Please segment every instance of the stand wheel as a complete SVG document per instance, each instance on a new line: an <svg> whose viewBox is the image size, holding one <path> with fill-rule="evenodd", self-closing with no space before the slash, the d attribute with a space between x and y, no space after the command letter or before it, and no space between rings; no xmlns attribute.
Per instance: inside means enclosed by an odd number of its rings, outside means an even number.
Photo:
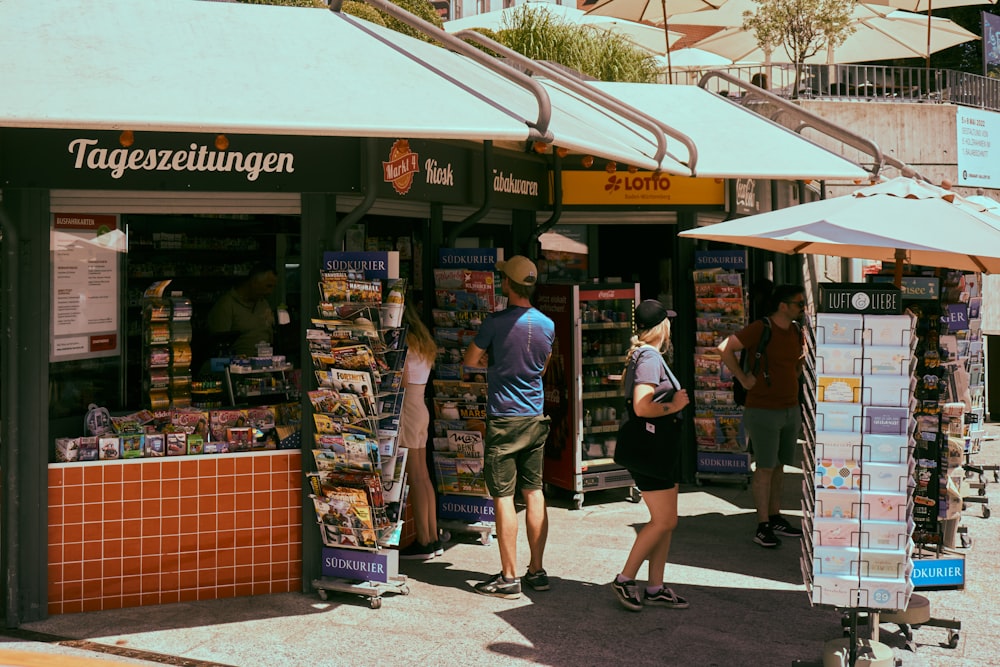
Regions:
<svg viewBox="0 0 1000 667"><path fill-rule="evenodd" d="M972 541L971 537L969 537L967 533L963 533L960 537L961 547L963 548L967 548L971 547Z"/></svg>
<svg viewBox="0 0 1000 667"><path fill-rule="evenodd" d="M960 638L960 634L955 631L949 630L948 635L947 647L951 649L957 648Z"/></svg>
<svg viewBox="0 0 1000 667"><path fill-rule="evenodd" d="M983 505L982 508L982 516L985 520L986 519L990 518L991 514L991 510L990 509L987 505Z"/></svg>
<svg viewBox="0 0 1000 667"><path fill-rule="evenodd" d="M642 497L642 493L637 487L633 486L629 488L627 500L632 503L639 503Z"/></svg>
<svg viewBox="0 0 1000 667"><path fill-rule="evenodd" d="M319 598L324 601L328 600L328 593L326 589L319 588L317 591Z"/></svg>
<svg viewBox="0 0 1000 667"><path fill-rule="evenodd" d="M410 593L410 589L407 585L403 585L397 588L400 595L409 595Z"/></svg>
<svg viewBox="0 0 1000 667"><path fill-rule="evenodd" d="M573 502L573 509L577 510L581 510L583 506L584 502L584 493L575 493L572 498Z"/></svg>
<svg viewBox="0 0 1000 667"><path fill-rule="evenodd" d="M486 531L481 534L479 539L480 543L484 546L490 546L492 542L492 531Z"/></svg>
<svg viewBox="0 0 1000 667"><path fill-rule="evenodd" d="M382 601L380 597L374 596L369 598L369 605L371 609L380 609L382 605Z"/></svg>

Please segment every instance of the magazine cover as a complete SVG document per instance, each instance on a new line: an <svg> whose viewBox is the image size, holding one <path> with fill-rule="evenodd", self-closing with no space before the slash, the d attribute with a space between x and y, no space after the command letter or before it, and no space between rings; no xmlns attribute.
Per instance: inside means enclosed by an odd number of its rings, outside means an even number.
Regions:
<svg viewBox="0 0 1000 667"><path fill-rule="evenodd" d="M187 437L185 433L181 432L170 432L165 435L166 456L178 456L187 454Z"/></svg>
<svg viewBox="0 0 1000 667"><path fill-rule="evenodd" d="M322 386L330 388L337 392L351 394L358 396L366 416L377 416L377 407L373 388L375 384L371 373L367 371L348 370L332 368L325 370L315 370L318 383Z"/></svg>
<svg viewBox="0 0 1000 667"><path fill-rule="evenodd" d="M376 535L365 493L363 489L340 488L323 499L313 495L314 506L321 525L323 541L328 546L371 549L377 546Z"/></svg>
<svg viewBox="0 0 1000 667"><path fill-rule="evenodd" d="M484 382L468 382L453 380L441 380L435 379L433 382L434 393L436 397L453 399L467 403L486 402L487 398L487 384Z"/></svg>
<svg viewBox="0 0 1000 667"><path fill-rule="evenodd" d="M161 457L166 455L165 435L156 433L158 434L148 434L145 436L144 451L144 457Z"/></svg>
<svg viewBox="0 0 1000 667"><path fill-rule="evenodd" d="M472 430L447 430L446 435L448 443L448 452L455 452L460 458L475 458L482 459L484 456L484 443L483 434L478 431Z"/></svg>

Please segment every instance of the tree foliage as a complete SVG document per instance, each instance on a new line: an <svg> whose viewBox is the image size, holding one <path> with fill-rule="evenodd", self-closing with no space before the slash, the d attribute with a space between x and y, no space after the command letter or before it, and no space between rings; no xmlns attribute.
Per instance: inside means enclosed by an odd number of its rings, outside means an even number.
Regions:
<svg viewBox="0 0 1000 667"><path fill-rule="evenodd" d="M795 65L795 80L793 96L798 92L801 75L802 64L809 58L824 50L841 45L855 30L850 24L854 0L753 0L757 7L756 12L744 12L743 29L754 33L758 44L768 57L778 45L782 46L789 58Z"/></svg>
<svg viewBox="0 0 1000 667"><path fill-rule="evenodd" d="M659 73L658 65L652 55L636 47L622 35L583 24L571 23L528 4L522 4L512 12L496 34L496 41L532 59L555 62L603 81L655 82Z"/></svg>

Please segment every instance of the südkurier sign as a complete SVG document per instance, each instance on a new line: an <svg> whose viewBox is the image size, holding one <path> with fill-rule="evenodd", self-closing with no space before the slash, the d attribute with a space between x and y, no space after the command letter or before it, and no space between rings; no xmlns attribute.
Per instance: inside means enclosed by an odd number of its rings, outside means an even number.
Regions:
<svg viewBox="0 0 1000 667"><path fill-rule="evenodd" d="M966 577L965 558L939 558L937 559L913 559L913 570L911 574L911 581L915 589L926 589L948 587L964 587Z"/></svg>
<svg viewBox="0 0 1000 667"><path fill-rule="evenodd" d="M330 547L324 547L322 551L321 572L323 576L333 577L352 580L361 580L387 583L398 576L398 551L387 549L376 551Z"/></svg>

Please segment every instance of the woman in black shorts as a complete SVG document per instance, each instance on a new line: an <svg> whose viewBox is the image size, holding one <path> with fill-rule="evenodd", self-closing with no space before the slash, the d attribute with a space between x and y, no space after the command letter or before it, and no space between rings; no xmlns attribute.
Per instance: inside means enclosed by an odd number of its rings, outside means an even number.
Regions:
<svg viewBox="0 0 1000 667"><path fill-rule="evenodd" d="M611 584L621 604L630 611L641 611L646 604L671 608L686 608L689 603L664 585L664 573L673 531L677 524L679 460L679 443L663 442L661 447L670 454L642 466L628 466L629 471L649 510L650 520L638 533L624 567ZM629 352L629 366L634 365L634 371L626 372L626 387L635 415L646 420L658 420L681 411L690 402L686 390L677 388L670 400L664 401L653 400L657 387L665 384L679 387L666 365L663 354L669 348L670 324L667 311L658 300L645 300L636 308L635 317L637 332ZM649 560L647 585L641 596L635 579L642 562ZM670 438L674 430L662 427L664 438ZM646 422L654 427L656 422Z"/></svg>

